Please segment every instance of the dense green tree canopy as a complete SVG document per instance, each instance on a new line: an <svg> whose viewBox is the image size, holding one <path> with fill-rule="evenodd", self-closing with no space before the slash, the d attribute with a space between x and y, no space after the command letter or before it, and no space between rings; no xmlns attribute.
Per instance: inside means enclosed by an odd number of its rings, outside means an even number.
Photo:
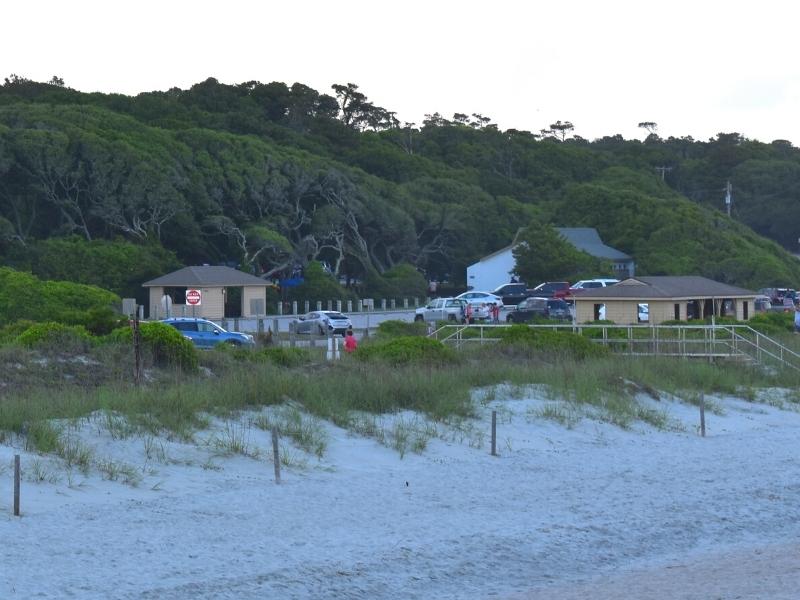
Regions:
<svg viewBox="0 0 800 600"><path fill-rule="evenodd" d="M57 79L41 84L13 75L0 88L0 250L6 262L45 276L98 284L127 295L154 270L168 270L179 264L226 263L271 279L286 277L299 267L324 262L336 278L359 283L362 294L420 283L414 273L463 285L466 265L508 244L520 227L595 226L607 243L634 256L641 274L702 274L745 286L800 285L800 263L785 250L797 251L800 234L800 150L782 140L762 144L734 132L707 141L658 137L656 123L639 123L649 134L644 142L612 136L590 141L579 138L580 124L565 120L546 125L547 135L498 128L489 117L464 111L448 119L434 112L422 124L400 123L391 111L374 104L356 83L335 84L327 94L300 84L248 82L229 86L211 78L188 88L130 96L79 93ZM722 210L725 186L730 181L734 192L730 219ZM532 254L519 269L544 275ZM576 269L567 249L557 243L565 270Z"/></svg>

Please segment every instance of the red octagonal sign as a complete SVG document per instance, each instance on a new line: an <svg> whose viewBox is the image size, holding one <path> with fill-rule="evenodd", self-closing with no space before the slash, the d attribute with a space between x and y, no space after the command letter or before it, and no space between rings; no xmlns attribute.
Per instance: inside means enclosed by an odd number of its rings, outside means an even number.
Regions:
<svg viewBox="0 0 800 600"><path fill-rule="evenodd" d="M186 304L192 306L197 306L201 305L201 291L196 289L187 289L186 294Z"/></svg>

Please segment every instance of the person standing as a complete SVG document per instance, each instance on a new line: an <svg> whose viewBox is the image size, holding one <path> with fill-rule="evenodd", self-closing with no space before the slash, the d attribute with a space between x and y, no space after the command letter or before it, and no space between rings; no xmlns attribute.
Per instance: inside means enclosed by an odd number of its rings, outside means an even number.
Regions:
<svg viewBox="0 0 800 600"><path fill-rule="evenodd" d="M348 354L352 354L357 349L358 343L351 329L348 329L345 336L344 345L344 351Z"/></svg>

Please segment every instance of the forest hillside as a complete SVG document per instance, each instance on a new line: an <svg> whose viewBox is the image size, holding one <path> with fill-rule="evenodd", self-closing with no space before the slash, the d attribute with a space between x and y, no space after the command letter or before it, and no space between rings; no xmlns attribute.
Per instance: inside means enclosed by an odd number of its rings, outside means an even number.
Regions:
<svg viewBox="0 0 800 600"><path fill-rule="evenodd" d="M635 257L639 274L697 274L751 288L800 283L800 262L794 257L800 233L800 150L786 141L760 142L727 132L705 141L659 137L656 123L642 123L644 142L614 135L594 140L580 138L578 125L559 121L537 132L498 129L487 116L455 113L450 119L433 112L420 124L399 122L390 110L374 105L355 84L334 85L328 94L300 84L247 82L228 86L212 78L188 88L128 96L74 91L57 78L42 84L12 74L0 88L0 253L4 264L43 277L101 286L119 295L141 294L140 282L183 265L206 263L230 265L271 279L283 277L313 262L323 262L339 278L359 283L356 291L371 295L431 278L464 287L465 265L508 244L521 227L533 233L543 225L596 227L606 243ZM734 192L730 215L725 214L724 196L729 181Z"/></svg>

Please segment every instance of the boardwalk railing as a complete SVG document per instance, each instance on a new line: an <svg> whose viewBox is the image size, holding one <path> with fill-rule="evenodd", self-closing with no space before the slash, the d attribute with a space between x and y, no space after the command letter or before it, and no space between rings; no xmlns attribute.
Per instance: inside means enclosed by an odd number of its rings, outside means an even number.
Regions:
<svg viewBox="0 0 800 600"><path fill-rule="evenodd" d="M777 341L745 325L642 325L584 324L580 325L564 324L533 324L531 328L567 331L587 336L594 342L608 347L617 352L635 356L663 356L721 358L736 358L763 364L788 367L800 371L800 355ZM471 325L447 324L432 332L429 336L457 348L468 345L499 342L498 330L510 326L505 324L477 324Z"/></svg>

